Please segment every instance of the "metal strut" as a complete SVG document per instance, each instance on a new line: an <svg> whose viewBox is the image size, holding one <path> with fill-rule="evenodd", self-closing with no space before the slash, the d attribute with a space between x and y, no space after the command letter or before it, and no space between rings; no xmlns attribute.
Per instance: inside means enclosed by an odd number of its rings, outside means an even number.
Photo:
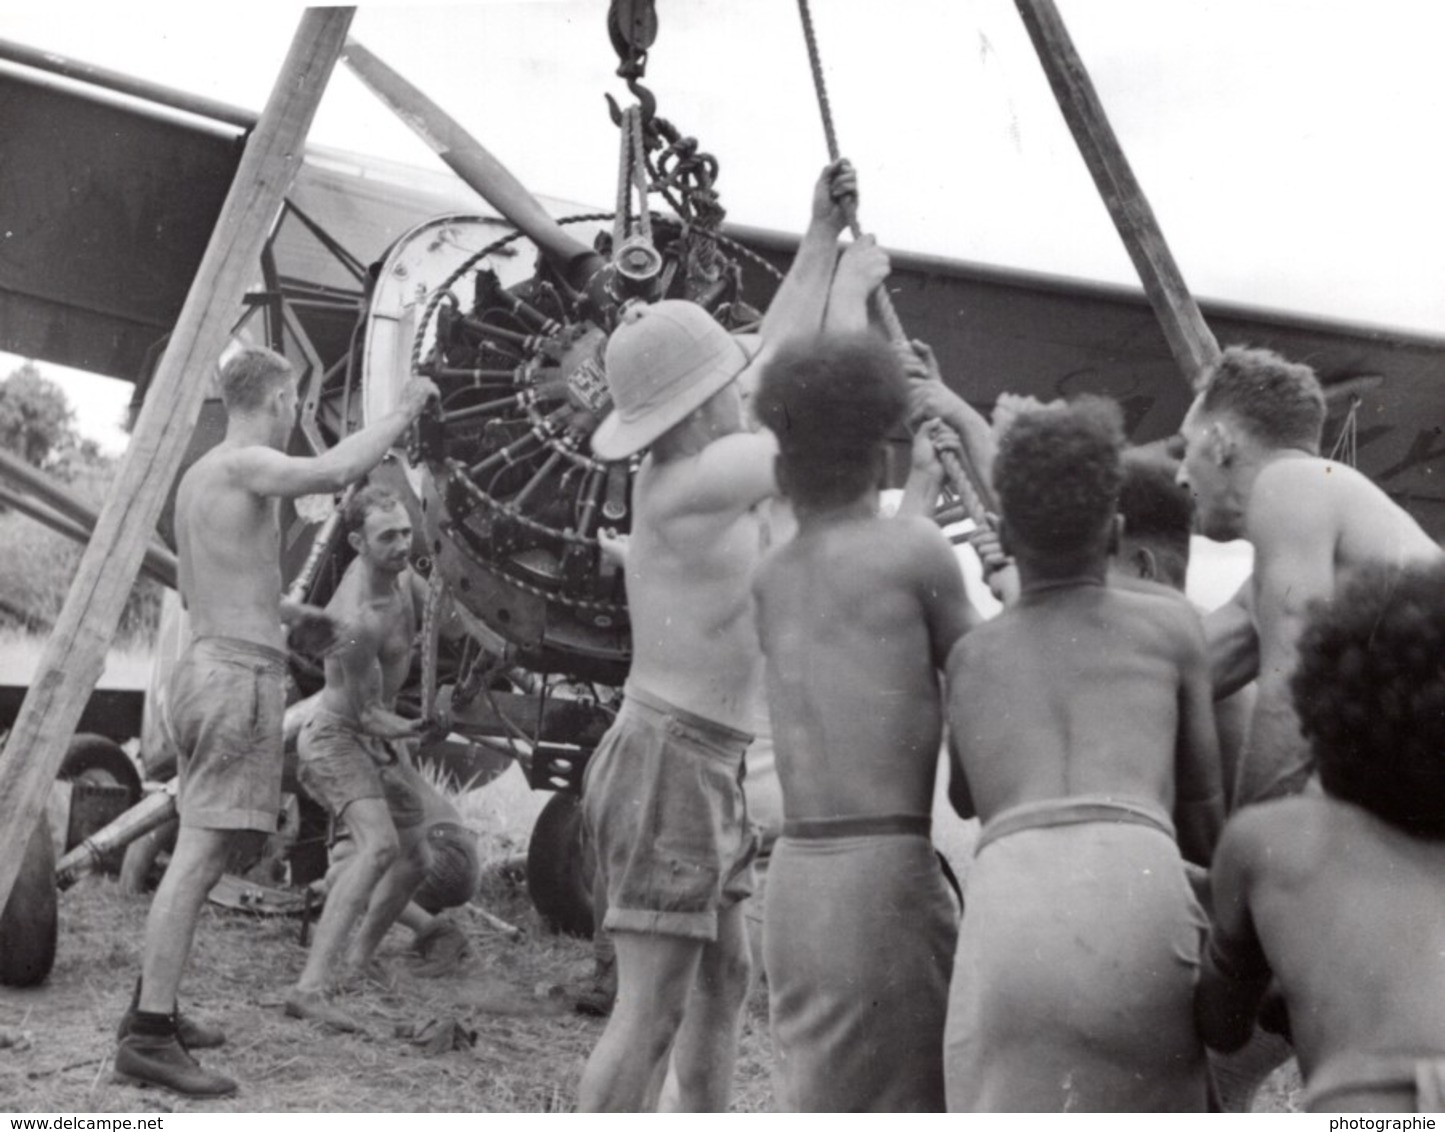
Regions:
<svg viewBox="0 0 1445 1132"><path fill-rule="evenodd" d="M975 523L981 527L988 525L988 509L984 502L987 489L984 480L965 453L961 459L951 451L936 449L951 488L958 497ZM841 157L826 87L825 78L808 0L798 0L798 6L830 162L835 164ZM885 287L880 285L872 294L875 307L890 339L897 345L908 345L909 340ZM847 208L849 228L855 239L863 235L854 207Z"/></svg>

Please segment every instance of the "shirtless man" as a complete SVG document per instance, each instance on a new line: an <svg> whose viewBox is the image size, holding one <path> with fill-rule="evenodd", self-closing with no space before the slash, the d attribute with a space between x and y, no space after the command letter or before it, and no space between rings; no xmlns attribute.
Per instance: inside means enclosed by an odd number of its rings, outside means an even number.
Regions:
<svg viewBox="0 0 1445 1132"><path fill-rule="evenodd" d="M1254 546L1255 564L1251 587L1252 617L1258 641L1258 697L1233 792L1236 807L1300 792L1309 776L1313 763L1290 702L1289 683L1305 611L1315 599L1329 599L1358 568L1370 563L1398 565L1439 559L1443 553L1406 512L1356 469L1318 456L1326 408L1314 371L1266 350L1230 347L1212 370L1180 429L1187 445L1179 479L1195 492L1200 532L1218 540L1245 538ZM1229 606L1211 621L1225 621L1237 612Z"/></svg>
<svg viewBox="0 0 1445 1132"><path fill-rule="evenodd" d="M683 301L626 309L607 346L606 369L616 408L593 435L592 448L602 459L619 460L651 445L634 481L633 522L625 569L634 651L622 712L588 764L583 787L584 818L608 899L603 926L615 939L619 982L617 1002L579 1083L578 1106L581 1111L639 1111L654 1104L670 1059L675 1088L668 1099L684 1111L726 1110L749 971L742 901L747 896L754 845L739 784L759 682L760 656L751 614L750 578L761 552L757 505L774 494L774 439L745 429L736 379L749 363L744 349L699 307ZM845 214L842 202L854 192L852 169L841 163L826 170L814 191L812 220L794 262L763 323L762 355L775 351L780 338L820 327Z"/></svg>
<svg viewBox="0 0 1445 1132"><path fill-rule="evenodd" d="M326 685L297 738L298 777L303 787L345 827L354 848L341 865L330 888L305 967L286 999L286 1013L342 1031L361 1029L356 1020L328 1000L341 952L358 920L362 919L346 965L364 973L379 943L424 880L424 861L410 843L402 853L397 832L404 826L413 842L421 814L392 811L383 775L413 773L402 741L420 736L426 723L397 715L394 701L409 672L424 586L410 568L412 521L401 499L385 487L368 486L349 499L344 517L348 540L356 552L326 610L349 628L348 641L326 659Z"/></svg>
<svg viewBox="0 0 1445 1132"><path fill-rule="evenodd" d="M1128 451L1124 458L1119 510L1124 524L1118 551L1110 560L1109 575L1111 583L1126 585L1155 585L1183 596L1191 559L1191 533L1193 529L1193 504L1188 492L1177 484L1173 461ZM1251 683L1221 699L1217 690L1214 711L1219 742L1222 789L1227 813L1232 810L1232 791L1239 754L1245 738L1255 698L1255 687Z"/></svg>
<svg viewBox="0 0 1445 1132"><path fill-rule="evenodd" d="M797 535L767 559L754 582L757 626L767 664L767 683L785 818L770 870L764 936L779 1107L784 1111L944 1111L942 1033L958 914L930 841L930 814L943 726L939 676L952 644L974 620L953 551L934 523L920 517L879 518L877 502L889 435L903 423L909 392L897 354L876 337L828 335L786 346L766 368L756 402L758 417L779 438L778 483L797 517Z"/></svg>
<svg viewBox="0 0 1445 1132"><path fill-rule="evenodd" d="M1182 596L1190 563L1194 505L1188 491L1177 483L1175 461L1131 451L1125 456L1119 506L1124 528L1118 552L1110 561L1110 584L1165 588ZM1277 1033L1258 1027L1245 1047L1226 1056L1211 1052L1209 1062L1217 1103L1224 1112L1249 1112L1262 1081L1293 1055L1288 1041ZM1246 736L1257 689L1252 682L1221 698L1217 688L1213 710L1219 742L1221 777L1226 813L1232 812L1232 791L1240 752ZM1210 905L1209 873L1201 867L1191 865L1189 876L1196 895L1207 911Z"/></svg>
<svg viewBox="0 0 1445 1132"><path fill-rule="evenodd" d="M1191 1010L1201 915L1186 880L1182 857L1207 864L1221 821L1217 749L1202 628L1194 611L1172 595L1138 593L1105 584L1107 556L1116 542L1122 435L1116 405L1083 399L1019 414L1000 442L993 473L1001 507L1001 539L1018 564L1022 592L1014 605L961 638L948 660L948 719L956 763L950 793L961 813L984 821L970 875L946 1025L945 1071L951 1111L1204 1110L1205 1062Z"/></svg>
<svg viewBox="0 0 1445 1132"><path fill-rule="evenodd" d="M398 856L409 858L423 877L394 921L413 931L412 947L424 961L412 970L419 977L432 977L453 971L470 950L466 935L456 923L438 913L467 903L475 895L481 872L476 834L465 825L455 806L425 779L413 764L400 759L378 771L398 846ZM348 831L332 846L331 863L325 882L328 892L349 871L357 846ZM390 902L373 900L356 941L358 952L374 934L378 942L390 925ZM352 966L367 966L353 961Z"/></svg>
<svg viewBox="0 0 1445 1132"><path fill-rule="evenodd" d="M760 694L755 697L747 730L754 735L748 748L742 789L749 819L758 835L757 853L753 863L752 894L744 903L744 918L749 947L750 987L765 976L761 952L764 896L771 851L782 827L782 795L776 771L766 697ZM889 259L873 237L865 234L842 251L828 292L824 329L856 333L868 329L868 297L888 277ZM610 933L599 928L594 935L595 970L589 985L578 994L575 1007L582 1013L605 1016L610 1012L617 990L615 951ZM759 504L756 510L763 548L778 546L791 538L796 525L786 498L775 495ZM762 429L753 412L759 366L749 366L736 383L743 402L745 424L752 429ZM616 565L625 567L628 537L605 529L598 534L600 548ZM605 917L606 891L595 885L594 910L599 925ZM676 1096L674 1078L672 1092L663 1095L664 1104ZM935 499L939 482L932 481Z"/></svg>
<svg viewBox="0 0 1445 1132"><path fill-rule="evenodd" d="M1210 1046L1232 1050L1248 1036L1272 975L1286 999L1305 1085L1307 1111L1440 1112L1445 1106L1445 958L1445 671L1445 562L1398 570L1377 566L1358 571L1331 603L1318 603L1301 639L1292 690L1298 717L1311 746L1324 790L1251 807L1230 819L1214 862L1214 924L1197 997L1200 1028Z"/></svg>
<svg viewBox="0 0 1445 1132"><path fill-rule="evenodd" d="M200 1035L206 1045L220 1045L223 1035L203 1032L177 1012L177 991L201 906L221 874L233 842L274 832L280 804L286 669L286 627L313 631L321 612L283 601L277 499L337 491L375 466L437 391L430 381L412 381L397 408L317 457L290 456L283 450L295 425L297 394L290 363L270 350L245 347L224 363L219 380L229 419L224 440L192 465L180 482L175 511L180 590L191 619L192 642L173 670L168 701L180 764L179 833L168 869L158 888L147 920L142 978L135 1004L122 1021L114 1068L119 1078L201 1097L234 1093L235 1081L202 1067L186 1052L185 1043Z"/></svg>

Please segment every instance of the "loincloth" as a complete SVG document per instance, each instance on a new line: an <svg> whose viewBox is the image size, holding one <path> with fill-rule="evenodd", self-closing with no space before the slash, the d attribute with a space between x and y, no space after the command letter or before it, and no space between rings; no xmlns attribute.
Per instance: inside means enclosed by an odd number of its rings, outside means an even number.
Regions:
<svg viewBox="0 0 1445 1132"><path fill-rule="evenodd" d="M751 891L751 863L756 853L756 835L749 822L741 784L744 754L752 736L682 710L629 684L621 711L588 763L583 786L583 811L586 834L595 848L600 881L605 887L607 910L603 924L607 930L655 933L712 941L717 938L717 913L745 899Z"/></svg>
<svg viewBox="0 0 1445 1132"><path fill-rule="evenodd" d="M1204 1052L1193 1023L1193 997L1204 918L1190 890L1168 816L1149 802L1089 796L1027 804L1004 811L984 826L969 877L948 1013L945 1058L950 1111L1204 1111L1206 1099Z"/></svg>
<svg viewBox="0 0 1445 1132"><path fill-rule="evenodd" d="M1309 1075L1305 1091L1305 1110L1312 1113L1340 1111L1411 1111L1424 1113L1445 1111L1445 1055L1347 1053L1330 1059Z"/></svg>
<svg viewBox="0 0 1445 1132"><path fill-rule="evenodd" d="M840 819L830 822L788 822L773 852L769 874L763 948L768 975L770 1017L775 1049L775 1094L782 1111L941 1111L944 1106L942 1040L953 948L957 937L957 906L945 882L927 831L929 818L910 815L901 819Z"/></svg>

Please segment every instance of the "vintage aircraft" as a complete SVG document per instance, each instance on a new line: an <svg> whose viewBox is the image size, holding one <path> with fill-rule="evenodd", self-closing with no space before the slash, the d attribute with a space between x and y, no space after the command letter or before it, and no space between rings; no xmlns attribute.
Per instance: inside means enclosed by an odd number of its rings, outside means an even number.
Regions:
<svg viewBox="0 0 1445 1132"><path fill-rule="evenodd" d="M572 794L626 669L629 646L622 581L597 552L598 526L625 526L631 468L591 458L585 439L607 404L598 359L618 304L631 295L685 294L709 305L727 325L744 329L765 306L796 245L795 236L711 222L707 209L715 168L644 103L635 121L647 131L647 180L664 203L645 246L623 256L646 214L619 225L614 214L498 190L486 205L458 179L314 147L308 154L264 252L237 329L287 352L302 375L303 411L293 450L318 451L386 408L412 367L435 377L445 394L441 413L420 426L409 456L386 473L408 489L418 517L417 566L430 574L438 604L449 592L468 615L471 645L455 656L426 640L416 696L425 712L443 702L460 732L502 742L527 763L533 786L562 790L533 835L533 896L555 924L586 926L586 887L576 872ZM248 113L11 44L0 44L0 210L8 232L0 262L0 350L134 380L138 401L184 300L255 118ZM981 409L1006 390L1049 398L1096 391L1119 399L1136 443L1172 436L1189 394L1144 295L1127 288L895 252L889 290L908 331L933 343L948 381ZM1202 304L1219 341L1259 344L1313 364L1331 395L1327 440L1376 479L1438 538L1445 534L1444 338L1224 304ZM326 523L286 513L286 572L323 601L344 563ZM224 424L219 401L204 408L188 460L216 441ZM615 189L599 176L598 198ZM297 672L303 690L316 674Z"/></svg>

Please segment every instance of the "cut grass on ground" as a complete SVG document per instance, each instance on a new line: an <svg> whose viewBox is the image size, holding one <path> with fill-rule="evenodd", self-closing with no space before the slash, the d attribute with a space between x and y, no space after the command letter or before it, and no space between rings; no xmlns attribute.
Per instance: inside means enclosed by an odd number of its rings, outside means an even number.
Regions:
<svg viewBox="0 0 1445 1132"><path fill-rule="evenodd" d="M479 900L489 911L527 929L524 939L509 941L467 910L456 913L476 952L464 969L439 980L418 979L411 973L404 931L393 931L380 956L399 978L394 991L363 987L341 1000L369 1029L366 1035L333 1035L284 1016L281 1001L305 960L296 919L263 918L206 907L181 997L185 1009L228 1030L227 1046L200 1054L203 1062L239 1079L238 1096L222 1101L195 1101L111 1082L115 1024L127 1004L139 967L147 898L126 897L109 878L90 877L61 896L61 949L47 985L29 992L0 987L0 1026L30 1031L32 1047L0 1051L0 1107L28 1112L225 1111L435 1111L538 1112L570 1110L585 1059L601 1033L602 1021L575 1015L557 988L585 978L593 968L589 942L544 934L518 878L494 869ZM757 991L748 1004L734 1087L735 1111L769 1111L773 1105L765 991ZM398 1033L406 1026L418 1029L431 1019L453 1019L478 1035L472 1049L429 1056ZM1298 1078L1291 1065L1274 1076L1261 1092L1255 1111L1291 1111L1298 1098Z"/></svg>
<svg viewBox="0 0 1445 1132"><path fill-rule="evenodd" d="M419 979L411 973L405 932L394 931L380 954L399 980L393 992L365 985L341 1000L367 1028L367 1035L333 1035L284 1015L281 1001L304 961L296 919L263 918L206 907L181 997L184 1008L227 1029L227 1046L200 1054L202 1062L238 1078L242 1091L226 1101L195 1101L111 1082L115 1025L126 1005L138 971L147 898L128 898L107 878L89 878L61 897L61 947L49 984L31 992L0 988L0 1025L30 1031L31 1048L0 1052L0 1093L6 1107L21 1111L555 1111L571 1109L583 1063L601 1031L602 1021L576 1015L557 988L588 976L592 966L590 943L544 934L518 882L494 871L482 899L488 910L528 929L523 940L511 942L464 909L457 916L477 954L461 971L440 979ZM737 1107L748 1111L771 1105L764 1001L760 994L750 1006L737 1087ZM473 1049L428 1056L400 1034L434 1019L451 1019L478 1035Z"/></svg>

